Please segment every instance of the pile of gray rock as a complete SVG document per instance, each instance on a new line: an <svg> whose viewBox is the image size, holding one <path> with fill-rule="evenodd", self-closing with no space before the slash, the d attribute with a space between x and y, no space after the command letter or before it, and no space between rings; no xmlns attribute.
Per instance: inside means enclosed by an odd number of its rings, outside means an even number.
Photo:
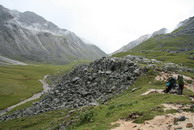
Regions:
<svg viewBox="0 0 194 130"><path fill-rule="evenodd" d="M98 103L103 103L105 102L115 95L119 94L130 87L139 76L141 75L142 71L138 66L138 65L133 62L129 59L125 58L107 58L103 58L93 62L88 65L83 65L75 68L68 74L62 77L60 81L56 86L51 89L49 93L44 96L40 101L35 103L30 107L26 109L18 111L10 115L6 115L0 118L0 121L5 120L17 118L25 116L34 115L44 112L64 108L76 108L84 106L94 105L98 105Z"/></svg>
<svg viewBox="0 0 194 130"><path fill-rule="evenodd" d="M194 73L194 69L186 67L173 63L164 63L163 68L163 70L167 71L180 72L189 72Z"/></svg>
<svg viewBox="0 0 194 130"><path fill-rule="evenodd" d="M153 64L161 64L162 62L155 59L148 59L142 56L138 56L128 55L126 56L125 57L125 58L132 61L136 63L146 64L150 64L148 65Z"/></svg>
<svg viewBox="0 0 194 130"><path fill-rule="evenodd" d="M194 69L193 68L189 68L178 64L172 63L168 62L170 63L164 63L155 59L148 59L142 56L137 56L127 55L125 58L134 62L134 63L143 64L146 66L144 67L151 68L156 68L162 71L163 71L167 72L165 71L181 72L189 72L194 73Z"/></svg>

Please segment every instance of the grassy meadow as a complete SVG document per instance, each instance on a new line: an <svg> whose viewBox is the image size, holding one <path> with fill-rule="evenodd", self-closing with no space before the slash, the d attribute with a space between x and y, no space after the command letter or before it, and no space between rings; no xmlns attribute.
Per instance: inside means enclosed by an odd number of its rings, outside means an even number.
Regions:
<svg viewBox="0 0 194 130"><path fill-rule="evenodd" d="M41 79L43 79L44 75L52 75L63 72L63 73L67 72L73 67L79 63L76 62L74 63L73 63L65 65L50 65L46 64L36 65L16 66L0 66L0 110L6 108L30 97L35 93L42 91L42 84L38 81Z"/></svg>

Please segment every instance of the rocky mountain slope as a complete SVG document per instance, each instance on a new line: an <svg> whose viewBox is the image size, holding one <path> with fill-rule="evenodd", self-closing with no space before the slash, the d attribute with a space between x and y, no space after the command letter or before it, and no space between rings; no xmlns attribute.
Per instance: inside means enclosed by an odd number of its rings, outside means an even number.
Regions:
<svg viewBox="0 0 194 130"><path fill-rule="evenodd" d="M137 46L150 38L156 36L156 35L165 34L167 30L166 28L163 28L159 30L152 33L153 34L148 34L144 35L133 41L122 47L118 50L112 53L112 54L116 54L116 53L129 51L131 49Z"/></svg>
<svg viewBox="0 0 194 130"><path fill-rule="evenodd" d="M91 44L86 43L72 32L64 29L61 29L51 22L47 21L42 17L34 13L29 11L22 13L15 10L10 10L0 5L0 54L3 56L14 59L24 61L31 61L40 62L53 63L57 63L61 64L76 60L82 59L86 59L93 60L102 57L107 55L96 46Z"/></svg>
<svg viewBox="0 0 194 130"><path fill-rule="evenodd" d="M190 35L194 34L194 17L191 17L185 20L180 22L177 26L177 29L172 33L181 35L186 34Z"/></svg>

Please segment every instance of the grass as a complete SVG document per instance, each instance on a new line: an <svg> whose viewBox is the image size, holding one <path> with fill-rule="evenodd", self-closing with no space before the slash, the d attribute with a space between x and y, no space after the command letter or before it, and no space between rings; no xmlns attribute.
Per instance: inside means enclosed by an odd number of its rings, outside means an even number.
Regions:
<svg viewBox="0 0 194 130"><path fill-rule="evenodd" d="M35 93L42 91L42 84L38 81L43 78L44 75L52 75L58 73L64 72L68 72L69 70L80 62L76 62L74 63L73 63L65 65L53 65L43 64L37 65L17 66L0 66L0 110L6 108L30 97Z"/></svg>
<svg viewBox="0 0 194 130"><path fill-rule="evenodd" d="M186 89L184 91L184 96L175 95L171 94L151 94L144 96L139 96L143 93L152 88L159 89L164 89L164 82L155 81L154 79L157 73L153 71L151 71L146 74L141 76L129 89L121 94L114 97L109 101L105 104L100 105L95 107L87 107L76 110L72 114L67 116L67 109L49 112L34 116L11 120L0 123L0 129L50 129L48 128L54 129L58 129L59 125L65 122L73 121L75 124L70 126L69 129L80 130L106 130L119 125L117 123L116 126L112 126L111 123L116 121L121 118L126 118L132 113L140 113L140 117L135 120L136 123L141 123L145 121L151 119L157 115L161 115L163 114L177 112L172 110L164 112L160 104L167 103L173 103L192 104L188 97L194 93ZM130 90L134 88L141 88L133 92Z"/></svg>
<svg viewBox="0 0 194 130"><path fill-rule="evenodd" d="M130 114L135 113L139 113L139 117L135 119L135 123L142 123L147 120L151 119L158 115L177 112L178 111L172 110L164 111L161 104L168 103L172 103L189 104L193 103L189 99L189 95L194 95L194 93L187 89L184 89L184 96L169 94L151 94L144 96L140 95L145 92L149 89L164 89L165 83L163 82L153 80L158 73L154 71L150 71L143 75L126 91L119 95L115 95L112 99L105 104L100 104L99 106L91 107L87 107L81 108L76 110L70 114L68 109L52 111L37 115L29 117L23 117L23 118L6 121L0 123L0 129L27 129L31 130L38 129L58 129L61 124L66 123L70 124L68 129L81 130L106 130L115 127L119 126L119 124L111 125L111 123L116 121L122 118L128 118ZM0 104L3 103L5 107L7 103L12 104L21 100L25 97L29 96L38 91L41 91L40 83L37 81L40 79L46 74L51 74L55 73L60 70L65 71L69 70L72 66L59 66L41 65L36 67L34 66L27 66L27 68L18 68L21 66L10 66L10 68L0 67L0 82L5 82L3 86L0 84ZM159 35L146 41L140 45L133 49L127 52L118 53L113 56L118 57L122 57L128 55L135 55L144 56L148 58L152 58L160 60L164 62L172 62L194 68L194 61L188 58L188 52L180 53L169 53L169 50L172 51L183 48L189 44L194 42L194 38L190 36L175 36L167 34L169 35ZM33 101L15 108L15 110L22 109L26 107L31 105ZM185 74L193 77L193 73L183 73ZM174 33L178 32L184 28L180 28L173 32ZM134 92L130 92L134 88L139 88ZM6 88L6 84L10 85L8 91Z"/></svg>
<svg viewBox="0 0 194 130"><path fill-rule="evenodd" d="M15 120L8 121L6 122L2 122L0 126L0 129L6 130L10 130L26 129L30 130L41 129L48 129L48 128L52 129L58 127L60 121L61 122L62 122L65 115L67 115L68 111L69 110L60 110L56 111L52 111L38 115L34 116L30 118L22 118Z"/></svg>
<svg viewBox="0 0 194 130"><path fill-rule="evenodd" d="M172 53L168 51L175 51L184 48L188 48L192 47L190 44L194 42L194 37L188 35L176 36L168 34L166 35L159 35L149 39L131 50L130 50L126 52L116 53L118 54L113 55L113 57L122 57L128 55L133 55L144 56L148 58L152 58L160 60L164 62L173 62L175 63L184 65L189 67L194 68L194 60L190 59L189 58L189 53L194 52L192 51L187 51L179 53Z"/></svg>
<svg viewBox="0 0 194 130"><path fill-rule="evenodd" d="M34 100L33 100L25 103L14 108L10 111L6 113L6 115L10 114L18 110L22 110L22 109L32 106L32 104L35 102L37 102L41 99L39 98Z"/></svg>
<svg viewBox="0 0 194 130"><path fill-rule="evenodd" d="M122 57L127 55L131 55L144 56L150 59L156 59L162 61L166 63L168 62L172 62L178 64L179 64L193 68L194 68L194 60L189 59L187 54L182 53L178 53L174 54L163 51L156 51L152 50L154 51L145 51L139 52L131 51L127 52L119 53L113 56L116 57Z"/></svg>

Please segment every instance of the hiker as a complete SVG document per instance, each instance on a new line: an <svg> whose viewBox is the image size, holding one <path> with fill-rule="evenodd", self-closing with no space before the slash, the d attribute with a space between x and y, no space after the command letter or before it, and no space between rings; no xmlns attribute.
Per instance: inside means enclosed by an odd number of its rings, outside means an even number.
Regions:
<svg viewBox="0 0 194 130"><path fill-rule="evenodd" d="M178 75L177 81L178 79L179 92L178 94L182 95L184 86L184 82L183 75Z"/></svg>
<svg viewBox="0 0 194 130"><path fill-rule="evenodd" d="M170 77L166 83L166 89L163 91L166 93L168 93L171 89L175 87L176 83L176 79L174 77Z"/></svg>

